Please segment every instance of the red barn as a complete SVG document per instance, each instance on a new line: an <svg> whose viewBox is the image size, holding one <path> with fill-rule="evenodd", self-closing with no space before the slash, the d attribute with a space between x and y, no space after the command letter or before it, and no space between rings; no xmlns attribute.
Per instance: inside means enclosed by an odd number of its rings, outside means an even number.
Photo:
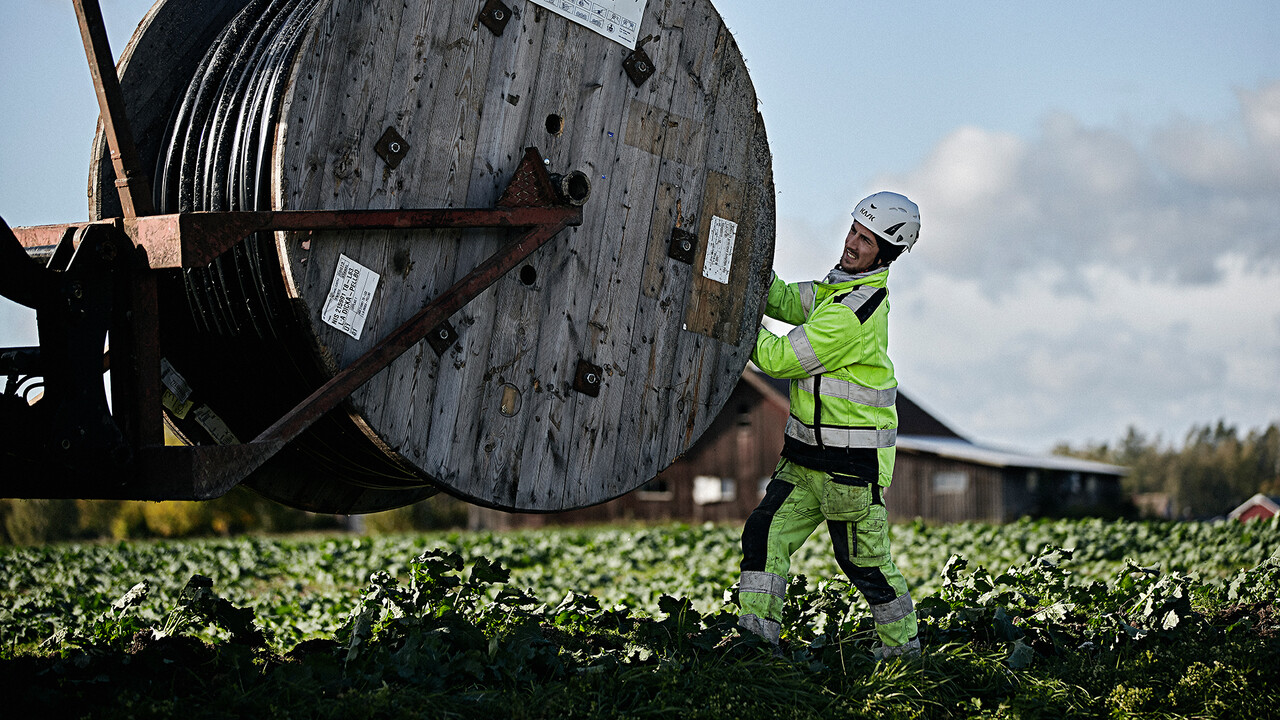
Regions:
<svg viewBox="0 0 1280 720"><path fill-rule="evenodd" d="M1114 514L1124 502L1119 483L1125 468L1066 457L1031 455L974 443L962 437L899 391L897 402L899 425L894 483L886 495L891 520L902 521L918 517L931 522L1007 522L1023 516ZM635 521L742 522L758 503L778 461L789 411L788 384L747 369L717 418L691 450L648 483L622 497L593 507L552 514L514 514L475 507L470 512L472 529L502 529L568 523L598 523Z"/></svg>

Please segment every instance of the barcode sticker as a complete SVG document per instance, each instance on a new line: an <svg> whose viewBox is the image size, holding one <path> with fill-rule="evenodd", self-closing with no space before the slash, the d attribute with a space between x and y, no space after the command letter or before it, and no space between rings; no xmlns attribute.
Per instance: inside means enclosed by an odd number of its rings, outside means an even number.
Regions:
<svg viewBox="0 0 1280 720"><path fill-rule="evenodd" d="M730 276L737 227L738 223L713 215L710 226L707 248L702 272L704 277L723 284L728 284Z"/></svg>
<svg viewBox="0 0 1280 720"><path fill-rule="evenodd" d="M341 253L330 291L322 311L322 320L359 341L364 323L369 313L380 275Z"/></svg>

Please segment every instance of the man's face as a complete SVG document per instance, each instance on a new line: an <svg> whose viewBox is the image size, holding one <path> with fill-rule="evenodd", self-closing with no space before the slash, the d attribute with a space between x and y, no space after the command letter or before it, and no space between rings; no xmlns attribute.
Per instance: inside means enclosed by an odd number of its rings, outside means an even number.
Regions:
<svg viewBox="0 0 1280 720"><path fill-rule="evenodd" d="M878 254L878 246L874 234L856 220L851 227L845 240L842 254L838 266L844 271L850 273L857 273L869 269L874 263Z"/></svg>

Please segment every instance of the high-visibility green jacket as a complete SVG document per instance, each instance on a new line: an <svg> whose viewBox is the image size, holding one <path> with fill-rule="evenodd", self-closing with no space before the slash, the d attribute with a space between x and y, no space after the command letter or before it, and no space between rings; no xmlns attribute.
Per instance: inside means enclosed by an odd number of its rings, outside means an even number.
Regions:
<svg viewBox="0 0 1280 720"><path fill-rule="evenodd" d="M827 282L784 283L775 274L768 295L766 315L797 326L785 336L778 336L761 327L751 359L767 375L790 380L790 412L782 456L803 466L886 486L892 481L897 429L896 394L897 383L887 351L887 320L889 309L886 286L888 267L853 275L834 271Z"/></svg>

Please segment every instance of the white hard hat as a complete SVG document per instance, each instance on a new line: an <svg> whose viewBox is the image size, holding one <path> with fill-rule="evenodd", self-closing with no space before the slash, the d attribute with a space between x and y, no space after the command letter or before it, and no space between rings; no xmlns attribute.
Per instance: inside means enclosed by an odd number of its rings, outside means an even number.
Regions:
<svg viewBox="0 0 1280 720"><path fill-rule="evenodd" d="M920 227L920 216L918 206L904 195L892 192L878 192L862 200L852 214L855 219L887 242L910 250L918 238Z"/></svg>

